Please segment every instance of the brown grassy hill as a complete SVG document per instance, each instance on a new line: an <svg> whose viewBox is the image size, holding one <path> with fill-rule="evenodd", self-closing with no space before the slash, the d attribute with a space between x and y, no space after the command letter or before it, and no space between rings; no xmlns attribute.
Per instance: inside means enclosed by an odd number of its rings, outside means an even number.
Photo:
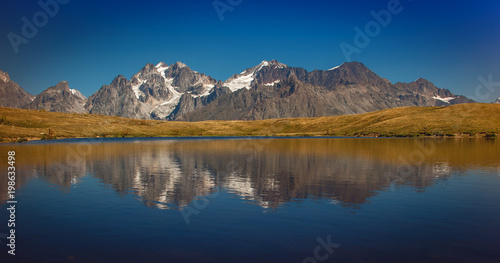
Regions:
<svg viewBox="0 0 500 263"><path fill-rule="evenodd" d="M277 119L254 121L227 121L173 122L129 119L117 117L89 114L79 114L46 112L8 108L0 108L0 138L5 142L39 139L92 137L119 137L196 136L382 136L405 137L428 136L485 136L490 137L500 134L500 104L476 104L463 104L446 107L409 107L397 108L355 115L336 116L312 118L299 118Z"/></svg>

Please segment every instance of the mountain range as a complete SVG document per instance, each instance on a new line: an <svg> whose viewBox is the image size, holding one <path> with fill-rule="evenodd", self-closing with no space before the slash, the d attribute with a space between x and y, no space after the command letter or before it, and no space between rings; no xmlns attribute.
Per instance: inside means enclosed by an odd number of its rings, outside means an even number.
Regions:
<svg viewBox="0 0 500 263"><path fill-rule="evenodd" d="M187 65L179 62L169 65L162 62L155 64L147 64L129 79L121 75L117 76L109 85L104 85L88 99L75 89L70 89L68 82L63 81L35 96L30 95L17 84L11 80L8 74L0 71L0 106L62 112L102 114L129 118L189 121L214 120L253 120L294 117L313 117L362 113L389 108L408 106L445 106L463 103L474 103L475 101L442 88L438 88L429 81L421 78L411 83L393 83L379 76L359 62L348 62L328 70L315 70L310 72L302 68L288 66L275 60L263 61L257 65L231 77L224 82L190 69ZM495 103L500 103L499 97Z"/></svg>

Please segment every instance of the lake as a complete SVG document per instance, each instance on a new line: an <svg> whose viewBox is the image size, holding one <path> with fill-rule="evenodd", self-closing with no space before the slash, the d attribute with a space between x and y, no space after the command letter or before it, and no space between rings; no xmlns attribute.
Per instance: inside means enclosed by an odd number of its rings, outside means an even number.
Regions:
<svg viewBox="0 0 500 263"><path fill-rule="evenodd" d="M2 202L0 208L1 262L500 262L500 140L491 139L325 138L218 138L144 139L121 138L117 139L81 139L0 145L1 168L0 193ZM7 227L11 211L7 176L9 151L15 151L15 228ZM15 256L9 255L7 234L15 230Z"/></svg>

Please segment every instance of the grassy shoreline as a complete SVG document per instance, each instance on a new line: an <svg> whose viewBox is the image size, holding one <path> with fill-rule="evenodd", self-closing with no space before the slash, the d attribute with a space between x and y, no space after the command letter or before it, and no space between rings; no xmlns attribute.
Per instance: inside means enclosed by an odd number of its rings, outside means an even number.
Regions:
<svg viewBox="0 0 500 263"><path fill-rule="evenodd" d="M34 140L73 138L124 137L197 137L220 136L224 137L237 136L321 136L396 137L497 137L500 132L500 104L478 104L463 104L446 107L402 107L355 115L332 116L311 118L292 118L249 121L213 121L191 122L144 120L129 119L125 118L92 114L59 113L7 108L0 108L0 142L20 142Z"/></svg>

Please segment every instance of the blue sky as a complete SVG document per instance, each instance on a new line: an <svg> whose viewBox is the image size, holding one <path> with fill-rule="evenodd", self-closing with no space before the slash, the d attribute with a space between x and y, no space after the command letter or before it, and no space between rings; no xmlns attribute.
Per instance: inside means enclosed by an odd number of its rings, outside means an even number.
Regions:
<svg viewBox="0 0 500 263"><path fill-rule="evenodd" d="M343 42L355 47L356 26L364 32L367 24L375 20L370 11L388 10L389 1L304 1L216 0L229 6L233 10L224 12L222 21L213 4L215 0L171 1L118 1L72 0L65 4L58 4L60 10L43 22L43 8L34 0L19 0L0 3L0 69L9 73L12 79L30 93L35 95L63 80L69 81L70 86L89 96L103 85L108 84L119 74L129 78L147 63L155 64L161 61L171 64L181 60L193 69L222 80L266 60L275 59L290 66L302 67L308 70L332 68L348 60L340 48ZM401 11L391 15L391 21L370 37L370 43L351 55L350 60L362 62L377 74L394 82L411 82L420 77L426 78L439 87L477 99L475 92L481 77L500 83L500 1L454 1L399 0ZM23 16L32 22L36 13L39 20L38 34L17 45L17 55L8 37L10 32L23 38ZM492 93L481 101L489 102L500 96L500 88L495 85ZM57 0L40 0L46 3Z"/></svg>

